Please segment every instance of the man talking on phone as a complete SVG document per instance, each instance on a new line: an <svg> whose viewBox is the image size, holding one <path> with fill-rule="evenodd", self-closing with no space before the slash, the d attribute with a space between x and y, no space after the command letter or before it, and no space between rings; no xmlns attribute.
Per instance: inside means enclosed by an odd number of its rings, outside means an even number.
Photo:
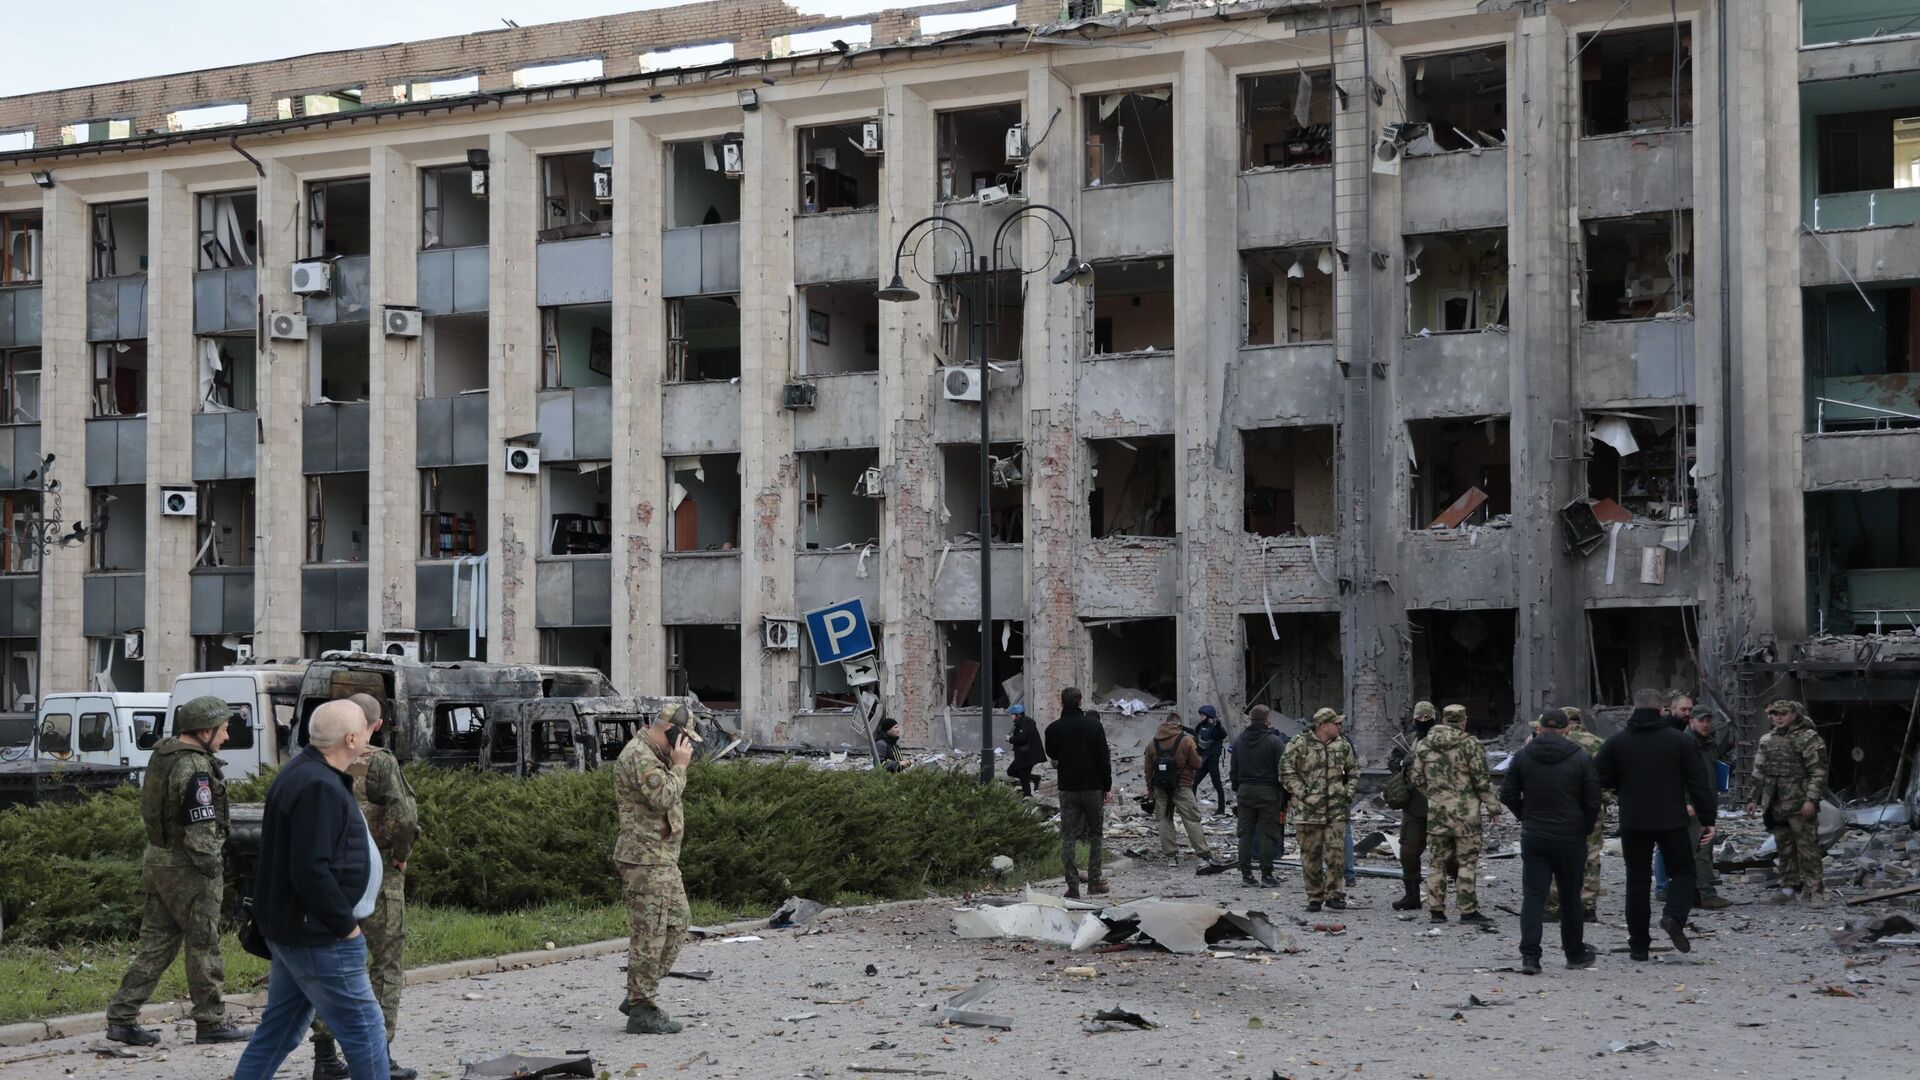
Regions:
<svg viewBox="0 0 1920 1080"><path fill-rule="evenodd" d="M658 1006L658 987L678 956L691 918L679 866L684 823L683 802L687 766L699 737L693 730L693 717L685 704L668 704L627 743L613 769L619 828L613 857L622 879L630 930L626 997L620 1008L627 1014L626 1031L631 1034L674 1034L683 1027Z"/></svg>

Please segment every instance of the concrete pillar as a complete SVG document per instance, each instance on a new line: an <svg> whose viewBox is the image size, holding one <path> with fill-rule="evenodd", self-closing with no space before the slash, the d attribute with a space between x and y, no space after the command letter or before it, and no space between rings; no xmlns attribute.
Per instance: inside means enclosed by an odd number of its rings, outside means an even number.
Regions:
<svg viewBox="0 0 1920 1080"><path fill-rule="evenodd" d="M197 218L193 198L181 176L157 169L149 173L148 360L145 601L144 654L144 690L168 690L175 675L192 670L190 569L196 552L198 527L195 517L162 516L162 487L191 486L192 421L198 385L193 333L193 276L197 263Z"/></svg>
<svg viewBox="0 0 1920 1080"><path fill-rule="evenodd" d="M306 543L306 495L302 448L303 408L308 398L308 343L271 340L263 326L257 336L261 344L257 372L261 439L256 458L256 550L254 651L258 658L302 656L301 575ZM256 264L263 313L300 310L290 289L290 265L299 255L306 218L301 180L288 165L269 159L259 190L261 234Z"/></svg>
<svg viewBox="0 0 1920 1080"><path fill-rule="evenodd" d="M615 201L612 324L614 378L612 388L612 491L627 494L614 500L612 516L612 680L624 693L651 694L665 691L664 629L661 622L661 555L666 539L665 470L660 432L666 333L661 281L661 240L665 206L664 149L660 138L637 122L620 119L613 126ZM742 632L743 661L758 637Z"/></svg>
<svg viewBox="0 0 1920 1080"><path fill-rule="evenodd" d="M759 630L764 615L793 613L795 578L793 555L798 528L797 492L792 413L784 408L782 389L790 369L790 328L793 306L791 222L796 191L790 124L776 109L765 107L742 115L746 172L742 188L740 312L741 506L741 552L742 729L749 737L765 740L790 717L796 698L798 652L758 652Z"/></svg>
<svg viewBox="0 0 1920 1080"><path fill-rule="evenodd" d="M1173 102L1178 119L1175 130L1175 386L1176 502L1179 509L1178 630L1179 706L1185 715L1206 703L1241 697L1240 621L1235 613L1237 549L1242 545L1242 522L1230 509L1239 504L1234 467L1240 440L1223 406L1238 355L1237 191L1235 170L1205 166L1238 159L1236 85L1220 61L1207 49L1195 48L1184 53Z"/></svg>
<svg viewBox="0 0 1920 1080"><path fill-rule="evenodd" d="M1583 566L1565 552L1558 510L1585 491L1583 464L1573 457L1566 422L1581 417L1571 378L1575 362L1570 288L1575 279L1571 258L1580 240L1571 205L1577 72L1570 64L1570 31L1556 14L1520 18L1510 58L1508 175L1511 194L1508 245L1512 323L1509 341L1511 408L1513 537L1521 605L1516 614L1515 710L1524 719L1549 706L1589 703L1587 628L1580 576Z"/></svg>
<svg viewBox="0 0 1920 1080"><path fill-rule="evenodd" d="M1057 712L1060 690L1082 685L1090 673L1088 638L1077 616L1074 592L1075 566L1086 555L1088 521L1085 511L1085 455L1075 402L1083 341L1078 325L1088 286L1039 286L1026 288L1023 316L1023 392L1027 415L1025 532L1026 576L1026 687L1028 708L1044 726ZM1077 102L1072 87L1050 69L1039 66L1029 71L1024 117L1035 131L1059 109L1061 128L1031 157L1025 182L1032 202L1058 207L1084 237L1084 223L1079 214L1080 170ZM1046 256L1047 232L1034 228L1023 230L1024 258L1030 266ZM1081 248L1082 258L1096 254ZM1051 275L1035 275L1043 283Z"/></svg>
<svg viewBox="0 0 1920 1080"><path fill-rule="evenodd" d="M488 660L495 662L528 663L538 660L538 635L535 624L535 555L543 548L538 477L505 474L504 440L536 431L540 352L539 312L533 302L536 233L539 208L538 164L531 145L513 134L496 132L489 139L489 408L488 515L498 532L489 538L491 571L488 583Z"/></svg>
<svg viewBox="0 0 1920 1080"><path fill-rule="evenodd" d="M412 163L392 147L377 146L370 149L369 174L370 235L373 249L369 274L369 354L372 368L368 439L377 452L369 453L369 525L368 530L369 644L382 640L385 631L415 627L415 566L419 550L420 473L416 465L416 400L421 391L424 338L389 338L384 334L383 308L416 304L421 181Z"/></svg>
<svg viewBox="0 0 1920 1080"><path fill-rule="evenodd" d="M869 564L877 567L888 606L881 644L883 685L887 712L900 719L908 743L945 744L944 681L937 627L932 617L933 570L944 542L941 459L932 432L935 360L924 341L938 335L932 284L910 276L909 284L923 295L921 301L879 304L881 328L879 460L888 478L878 557ZM929 213L935 188L933 157L933 111L924 98L901 85L888 86L884 106L889 145L883 167L878 235L882 284L892 277L893 255L907 227ZM973 740L957 739L977 746L977 717Z"/></svg>
<svg viewBox="0 0 1920 1080"><path fill-rule="evenodd" d="M89 415L91 357L86 338L86 293L91 247L88 207L78 190L60 183L46 192L43 207L42 413L41 418L42 453L56 458L51 474L61 489L47 496L45 513L51 517L57 504L60 519L69 523L89 519L89 494L85 484L85 419ZM41 587L40 694L85 689L89 667L83 628L83 575L88 563L88 546L51 547L43 562Z"/></svg>

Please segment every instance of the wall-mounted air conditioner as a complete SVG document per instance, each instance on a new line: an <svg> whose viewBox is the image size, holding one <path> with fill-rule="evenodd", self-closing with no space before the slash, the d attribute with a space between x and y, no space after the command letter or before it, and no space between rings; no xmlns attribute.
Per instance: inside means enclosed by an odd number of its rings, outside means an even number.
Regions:
<svg viewBox="0 0 1920 1080"><path fill-rule="evenodd" d="M305 315L288 312L274 312L269 315L268 335L275 340L302 341L308 339L308 324Z"/></svg>
<svg viewBox="0 0 1920 1080"><path fill-rule="evenodd" d="M763 648L770 650L794 650L798 648L799 640L798 620L774 616L764 616L762 628L763 634Z"/></svg>
<svg viewBox="0 0 1920 1080"><path fill-rule="evenodd" d="M384 332L387 337L418 338L423 334L423 317L421 312L414 308L389 306L384 309Z"/></svg>
<svg viewBox="0 0 1920 1080"><path fill-rule="evenodd" d="M508 445L505 450L504 468L507 473L519 475L538 475L541 461L540 450L536 447L517 445Z"/></svg>
<svg viewBox="0 0 1920 1080"><path fill-rule="evenodd" d="M327 260L302 260L292 264L290 270L290 290L297 295L325 295L329 293L331 285L331 262Z"/></svg>
<svg viewBox="0 0 1920 1080"><path fill-rule="evenodd" d="M947 367L940 370L943 395L948 401L978 402L982 400L983 390L980 369L971 367Z"/></svg>
<svg viewBox="0 0 1920 1080"><path fill-rule="evenodd" d="M197 493L192 487L163 487L161 493L161 512L163 516L184 517L194 517L197 513Z"/></svg>

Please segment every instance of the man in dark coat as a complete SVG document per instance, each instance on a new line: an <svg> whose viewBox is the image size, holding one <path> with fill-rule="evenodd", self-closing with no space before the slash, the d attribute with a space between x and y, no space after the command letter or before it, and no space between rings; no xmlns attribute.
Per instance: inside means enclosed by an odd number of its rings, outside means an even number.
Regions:
<svg viewBox="0 0 1920 1080"><path fill-rule="evenodd" d="M1717 803L1703 761L1690 735L1674 729L1662 711L1663 697L1658 690L1642 690L1635 693L1635 707L1625 728L1603 744L1596 761L1600 783L1617 793L1622 849L1626 864L1626 901L1630 954L1636 962L1650 959L1650 898L1653 850L1659 849L1672 877L1660 925L1679 952L1691 951L1685 928L1695 896L1695 862L1689 844L1689 806L1701 828L1699 843L1712 843Z"/></svg>
<svg viewBox="0 0 1920 1080"><path fill-rule="evenodd" d="M1268 725L1270 711L1266 705L1256 705L1248 712L1248 726L1235 741L1229 779L1237 799L1238 865L1243 885L1256 885L1251 869L1257 855L1261 870L1260 885L1271 886L1279 884L1273 875L1273 864L1283 845L1285 817L1284 791L1280 783L1280 760L1288 738Z"/></svg>
<svg viewBox="0 0 1920 1080"><path fill-rule="evenodd" d="M1551 708L1538 715L1534 737L1513 757L1500 791L1500 799L1522 825L1523 898L1521 912L1522 973L1531 975L1540 973L1542 923L1550 881L1564 897L1577 896L1586 861L1586 838L1601 815L1601 793L1596 768L1589 754L1564 736L1569 722L1565 712ZM1583 910L1567 902L1560 911L1561 944L1570 970L1593 965L1597 952L1583 942Z"/></svg>
<svg viewBox="0 0 1920 1080"><path fill-rule="evenodd" d="M1006 774L1021 783L1023 797L1030 797L1038 783L1032 772L1033 768L1046 760L1042 737L1035 721L1027 715L1023 703L1011 706L1012 726L1008 742L1013 751L1013 757Z"/></svg>
<svg viewBox="0 0 1920 1080"><path fill-rule="evenodd" d="M1200 769L1194 774L1193 785L1196 797L1199 783L1210 778L1216 792L1216 812L1223 817L1228 811L1228 803L1220 769L1220 760L1229 734L1213 705L1204 704L1198 709L1199 719L1190 730L1196 741L1202 758Z"/></svg>
<svg viewBox="0 0 1920 1080"><path fill-rule="evenodd" d="M1086 879L1089 894L1105 894L1109 889L1100 876L1105 804L1111 800L1112 778L1110 748L1097 713L1081 712L1081 691L1070 687L1061 692L1061 714L1045 731L1045 750L1054 764L1060 790L1062 861L1065 869L1066 897L1080 898L1076 840L1084 834L1090 846Z"/></svg>

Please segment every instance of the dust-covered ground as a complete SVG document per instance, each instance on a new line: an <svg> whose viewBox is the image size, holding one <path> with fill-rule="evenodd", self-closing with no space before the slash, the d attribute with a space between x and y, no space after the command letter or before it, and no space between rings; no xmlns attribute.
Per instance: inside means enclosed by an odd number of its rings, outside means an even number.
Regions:
<svg viewBox="0 0 1920 1080"><path fill-rule="evenodd" d="M1518 859L1483 862L1482 906L1498 921L1492 933L1390 911L1398 881L1362 877L1345 912L1306 916L1297 869L1283 870L1280 890L1243 890L1234 874L1196 878L1194 861L1138 863L1113 875L1114 899L1151 895L1212 900L1268 911L1290 931L1298 951L1241 958L1178 956L1145 948L1092 956L1032 943L963 941L952 936L950 901L825 918L803 931L759 931L762 941L690 943L678 969L712 971L711 981L670 980L665 1004L689 1026L676 1037L625 1036L620 1013L622 955L416 987L407 993L395 1056L427 1077L460 1077L466 1064L506 1053L589 1052L612 1077L819 1077L882 1076L1134 1078L1153 1075L1230 1078L1719 1076L1905 1078L1915 1075L1920 947L1836 948L1828 930L1894 908L1765 904L1757 883L1725 882L1733 909L1696 914L1696 949L1684 958L1663 949L1644 965L1626 957L1617 859L1608 857L1600 923L1587 929L1603 956L1594 970L1566 972L1549 927L1543 976L1517 974L1518 897ZM0 1075L12 1080L76 1077L227 1077L241 1048L192 1046L190 1023L168 1027L163 1047L118 1061L94 1055L97 1035L0 1051ZM973 1008L1012 1016L1012 1031L936 1026L936 1004L982 979L998 980L997 990ZM1160 1025L1156 1030L1087 1031L1093 1013L1118 1005ZM311 1058L303 1046L280 1075L307 1076ZM1336 936L1304 924L1338 921L1347 929ZM1065 974L1075 965L1092 965L1094 978ZM1612 1045L1666 1044L1615 1052Z"/></svg>

